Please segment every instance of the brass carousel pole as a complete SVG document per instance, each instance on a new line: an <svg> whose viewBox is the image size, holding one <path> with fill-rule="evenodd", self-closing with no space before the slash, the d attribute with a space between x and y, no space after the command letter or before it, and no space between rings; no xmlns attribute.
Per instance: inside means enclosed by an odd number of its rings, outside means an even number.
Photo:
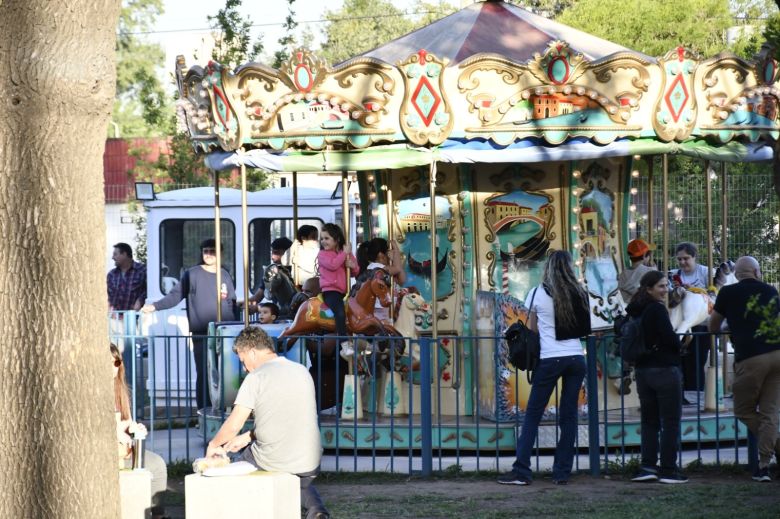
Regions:
<svg viewBox="0 0 780 519"><path fill-rule="evenodd" d="M438 334L437 317L438 313L437 308L437 261L438 263L436 240L437 236L436 227L436 205L435 198L436 176L436 163L434 158L432 157L430 165L429 175L430 217L430 223L431 255L430 260L431 278L431 293L432 323L432 337L435 343Z"/></svg>
<svg viewBox="0 0 780 519"><path fill-rule="evenodd" d="M668 273L669 269L669 219L668 214L669 210L668 205L669 196L668 189L668 155L663 153L662 192L662 205L663 211L662 215L663 245L663 267ZM665 304L668 308L668 293L667 292Z"/></svg>
<svg viewBox="0 0 780 519"><path fill-rule="evenodd" d="M705 161L704 167L707 222L707 252L708 282L711 282L713 261L713 237L712 214L712 187L710 174L711 170L709 161ZM705 409L714 410L718 407L717 402L717 371L714 366L717 354L714 335L709 335L709 339L710 365L707 370L709 377L705 376ZM711 381L707 385L707 379Z"/></svg>
<svg viewBox="0 0 780 519"><path fill-rule="evenodd" d="M247 189L246 168L243 158L243 150L239 149L239 155L241 158L241 210L242 217L241 221L242 237L243 284L243 290L245 302L243 306L243 319L245 327L249 325L249 306L246 302L249 296L249 243L247 219Z"/></svg>
<svg viewBox="0 0 780 519"><path fill-rule="evenodd" d="M390 182L390 176L389 171L384 173L384 177L386 190L386 210L388 246L392 247L394 242L393 215L393 205L392 188ZM394 320L394 309L395 303L394 299L395 289L395 279L391 275L391 284L390 288L391 300L391 304L389 310L389 318L392 323Z"/></svg>
<svg viewBox="0 0 780 519"><path fill-rule="evenodd" d="M727 187L728 183L727 168L726 162L722 162L721 193L721 262L727 262L729 257L728 254L728 204ZM726 391L726 384L728 373L728 350L725 336L721 336L722 359L721 366L724 395Z"/></svg>
<svg viewBox="0 0 780 519"><path fill-rule="evenodd" d="M651 156L646 162L648 169L647 198L648 202L648 213L647 231L648 243L652 246L655 242L654 235L655 223L654 219L655 215L654 206L654 156Z"/></svg>
<svg viewBox="0 0 780 519"><path fill-rule="evenodd" d="M346 241L351 245L350 238L349 214L348 193L348 179L347 181L348 171L342 171L342 206L343 228ZM346 287L345 300L349 299L350 277L350 269L347 265L346 270ZM351 250L346 250L347 254L351 254Z"/></svg>
<svg viewBox="0 0 780 519"><path fill-rule="evenodd" d="M221 301L221 269L222 265L221 258L221 227L220 204L219 179L219 173L217 169L213 170L214 192L214 215L215 220L214 224L216 265L216 289L217 299L216 304L217 314L217 322L222 320L221 310L222 306Z"/></svg>
<svg viewBox="0 0 780 519"><path fill-rule="evenodd" d="M297 240L298 234L298 184L297 171L293 171L292 176L293 209L293 241ZM293 281L297 288L301 283L299 272L297 265L293 265Z"/></svg>

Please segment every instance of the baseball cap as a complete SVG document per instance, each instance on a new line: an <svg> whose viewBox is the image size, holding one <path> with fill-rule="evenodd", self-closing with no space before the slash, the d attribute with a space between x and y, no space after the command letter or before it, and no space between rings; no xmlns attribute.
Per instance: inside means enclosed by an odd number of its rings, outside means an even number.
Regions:
<svg viewBox="0 0 780 519"><path fill-rule="evenodd" d="M635 258L639 258L644 257L646 253L650 251L655 250L655 246L647 243L641 239L634 239L629 242L627 246L627 250L630 257Z"/></svg>
<svg viewBox="0 0 780 519"><path fill-rule="evenodd" d="M276 239L271 242L271 249L274 251L279 251L282 253L289 249L292 245L292 241L288 238L284 237L281 237Z"/></svg>

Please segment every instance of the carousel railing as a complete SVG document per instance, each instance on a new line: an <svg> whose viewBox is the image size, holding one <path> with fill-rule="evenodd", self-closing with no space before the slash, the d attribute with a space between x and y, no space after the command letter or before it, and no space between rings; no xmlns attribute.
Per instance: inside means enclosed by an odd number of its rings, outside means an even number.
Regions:
<svg viewBox="0 0 780 519"><path fill-rule="evenodd" d="M436 471L508 470L514 458L515 437L523 423L521 400L528 394L524 371L507 374L501 338L453 336L402 338L350 337L356 347L346 359L339 354L337 337L297 337L302 347L287 351L286 341L278 343L279 352L308 366L315 383L317 406L324 448L323 470L419 473L426 475ZM198 411L195 401L195 373L190 336L141 336L135 312L112 314L111 340L123 346L127 375L137 419L146 423L150 431L148 447L162 454L169 461L190 460L204 455L205 447L229 411L226 406ZM639 414L628 393L615 392L616 372L610 372L610 365L623 375L623 364L614 354L612 335L591 335L585 343L588 370L584 388L585 402L578 414L574 470L595 475L628 467L640 455L637 437ZM705 409L705 396L696 392L693 405L685 406L682 430L683 451L679 460L685 465L696 460L717 464L755 462L754 442L747 442L747 432L727 408ZM533 469L542 471L549 469L558 435L558 416L551 410L542 422L534 451ZM219 386L219 400L229 404L237 387ZM203 337L218 349L227 338L217 334ZM716 401L730 401L716 383ZM217 363L222 380L229 362ZM721 354L716 355L714 369L720 373ZM709 342L710 334L698 333L693 335ZM485 373L493 373L493 383L485 383ZM698 356L701 350L694 348L690 354ZM208 367L207 350L202 361Z"/></svg>

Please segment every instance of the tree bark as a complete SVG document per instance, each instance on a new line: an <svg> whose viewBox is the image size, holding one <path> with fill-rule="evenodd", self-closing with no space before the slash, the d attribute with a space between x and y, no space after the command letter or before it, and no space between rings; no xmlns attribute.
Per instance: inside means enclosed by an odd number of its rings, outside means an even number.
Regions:
<svg viewBox="0 0 780 519"><path fill-rule="evenodd" d="M0 0L0 211L0 397L0 517L119 518L118 479L111 366L107 340L107 303L103 267L106 253L102 164L106 128L115 88L114 46L120 0Z"/></svg>

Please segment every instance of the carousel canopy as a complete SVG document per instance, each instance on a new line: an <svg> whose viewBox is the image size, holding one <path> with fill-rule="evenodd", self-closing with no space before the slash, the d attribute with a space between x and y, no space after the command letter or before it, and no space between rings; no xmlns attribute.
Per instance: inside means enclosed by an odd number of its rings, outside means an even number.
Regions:
<svg viewBox="0 0 780 519"><path fill-rule="evenodd" d="M433 162L533 162L644 154L675 153L726 161L760 161L772 159L771 143L780 136L778 121L780 81L773 49L766 47L750 61L725 53L706 60L683 48L671 49L664 57L652 58L501 2L484 2L471 5L443 19L331 68L315 54L300 48L277 70L253 62L231 71L217 63L187 69L181 59L176 63L180 97L177 113L199 151L212 154L207 161L214 168L232 167L239 163L285 171L360 170L418 165Z"/></svg>
<svg viewBox="0 0 780 519"><path fill-rule="evenodd" d="M392 63L401 57L415 54L421 49L456 64L479 53L494 53L516 63L524 63L545 52L550 41L566 41L572 50L592 61L617 52L634 52L629 49L543 17L508 3L488 1L475 3L429 25L374 49L361 55Z"/></svg>

